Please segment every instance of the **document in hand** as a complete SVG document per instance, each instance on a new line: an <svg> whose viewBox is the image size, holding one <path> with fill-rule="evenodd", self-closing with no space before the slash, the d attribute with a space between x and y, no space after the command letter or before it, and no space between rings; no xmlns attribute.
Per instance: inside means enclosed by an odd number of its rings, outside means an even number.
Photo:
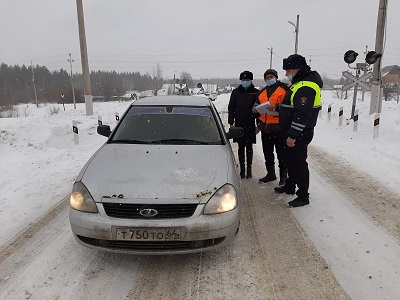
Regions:
<svg viewBox="0 0 400 300"><path fill-rule="evenodd" d="M270 105L269 101L264 103L257 106L255 106L256 110L261 114L272 114L277 115L278 113L274 111L269 110L268 108Z"/></svg>

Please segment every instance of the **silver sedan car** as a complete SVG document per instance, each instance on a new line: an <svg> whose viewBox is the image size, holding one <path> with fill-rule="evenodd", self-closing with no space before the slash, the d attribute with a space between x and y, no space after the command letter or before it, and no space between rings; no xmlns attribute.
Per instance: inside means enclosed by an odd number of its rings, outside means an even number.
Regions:
<svg viewBox="0 0 400 300"><path fill-rule="evenodd" d="M242 194L240 177L229 140L243 135L243 128L232 128L226 133L216 108L208 98L191 96L160 96L140 99L132 103L125 112L115 129L111 131L108 125L100 125L97 129L98 133L109 138L103 146L90 158L76 179L70 198L70 222L74 236L79 243L88 247L106 251L137 254L174 254L198 252L211 250L228 245L232 242L239 229L240 211Z"/></svg>

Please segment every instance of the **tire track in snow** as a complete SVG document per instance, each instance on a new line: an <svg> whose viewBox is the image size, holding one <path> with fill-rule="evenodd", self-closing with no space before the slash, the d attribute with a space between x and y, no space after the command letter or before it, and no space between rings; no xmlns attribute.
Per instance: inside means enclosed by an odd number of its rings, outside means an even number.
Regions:
<svg viewBox="0 0 400 300"><path fill-rule="evenodd" d="M68 210L66 209L56 217L46 226L39 231L26 243L5 259L0 265L0 299L24 299L28 297L32 299L113 299L124 299L129 292L132 280L137 274L137 260L135 256L103 252L89 249L78 244L72 236L68 218Z"/></svg>
<svg viewBox="0 0 400 300"><path fill-rule="evenodd" d="M371 176L364 172L358 170L354 168L348 163L339 158L332 155L313 145L310 148L309 154L311 159L314 163L313 168L317 169L327 178L334 183L339 190L353 201L372 218L372 219L400 242L400 195L390 190L390 188L379 182Z"/></svg>
<svg viewBox="0 0 400 300"><path fill-rule="evenodd" d="M197 291L198 279L201 273L201 254L189 254L187 255L153 256L140 256L139 260L140 264L138 268L138 280L133 282L134 288L129 292L128 299L169 299L173 300L188 299L196 299Z"/></svg>
<svg viewBox="0 0 400 300"><path fill-rule="evenodd" d="M276 194L272 189L277 185L277 181L264 184L259 184L257 179L243 181L247 196L244 205L246 210L248 206L253 206L248 217L254 225L255 238L259 241L258 250L263 255L262 262L264 272L268 274L268 289L265 295L267 299L349 299L347 294L338 283L334 275L314 245L310 240L293 215L291 210L286 206L285 201L292 200L293 196ZM255 151L253 167L253 177L258 178L265 176L264 159L260 151Z"/></svg>
<svg viewBox="0 0 400 300"><path fill-rule="evenodd" d="M12 241L11 241L6 245L0 248L0 263L2 262L13 253L23 246L34 234L46 226L60 213L69 205L68 198L69 200L69 194L59 202L43 216L33 223L28 227L19 232Z"/></svg>
<svg viewBox="0 0 400 300"><path fill-rule="evenodd" d="M392 228L384 228L385 224L389 223L385 212L378 208L376 203L383 200L376 196L388 193L388 200L392 202L390 189L377 183L375 179L351 167L351 165L336 157L328 154L313 146L309 148L311 181L310 205L290 210L298 221L334 273L340 284L354 300L379 299L397 299L400 294L400 275L398 271L400 264L400 246L398 240L386 232ZM382 216L382 220L377 220L373 217L377 213Z"/></svg>

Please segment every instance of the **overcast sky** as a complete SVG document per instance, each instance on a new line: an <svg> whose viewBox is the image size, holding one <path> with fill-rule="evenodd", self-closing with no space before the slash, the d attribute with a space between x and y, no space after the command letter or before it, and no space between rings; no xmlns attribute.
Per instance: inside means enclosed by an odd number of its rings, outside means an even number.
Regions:
<svg viewBox="0 0 400 300"><path fill-rule="evenodd" d="M294 26L287 21L296 22L296 14L300 15L298 52L311 61L311 67L330 77L338 77L348 68L342 57L347 50L352 49L360 54L356 62L362 62L367 45L369 50L375 49L375 41L379 0L274 0L132 0L83 0L87 44L90 70L105 70L151 72L159 62L166 78L173 78L174 72L177 76L183 71L189 72L194 78L205 77L238 77L241 71L248 69L253 72L256 78L261 78L264 72L270 65L270 48L273 48L272 66L284 77L281 60L294 52L295 39ZM46 66L51 70L63 68L69 71L68 53L72 53L74 72L81 72L80 54L76 5L76 0L0 0L1 5L0 32L0 61L9 65L36 64ZM382 66L400 64L400 0L388 0L385 50Z"/></svg>

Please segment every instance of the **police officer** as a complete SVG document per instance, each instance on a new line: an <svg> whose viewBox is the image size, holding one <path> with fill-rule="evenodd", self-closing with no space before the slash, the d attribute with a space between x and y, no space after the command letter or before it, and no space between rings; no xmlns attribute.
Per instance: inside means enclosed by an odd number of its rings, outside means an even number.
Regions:
<svg viewBox="0 0 400 300"><path fill-rule="evenodd" d="M288 203L288 207L297 207L309 204L309 172L307 160L307 148L313 137L319 111L322 105L321 94L321 90L323 83L320 75L315 71L311 71L304 57L298 54L294 54L283 60L283 67L289 80L292 84L281 105L275 107L279 112L280 119L279 123L286 134L286 149L288 164L288 178L285 185L273 188L278 193L295 194L295 189L297 184L298 189L296 193L297 197Z"/></svg>
<svg viewBox="0 0 400 300"><path fill-rule="evenodd" d="M228 107L228 122L231 127L242 127L244 130L244 135L240 138L235 138L233 141L238 143L238 155L240 166L240 174L241 178L252 178L253 145L256 143L255 120L252 111L253 106L257 98L259 91L252 83L253 77L253 73L249 71L245 71L240 74L241 83L237 88L232 91ZM247 169L246 166L246 160L247 162Z"/></svg>

